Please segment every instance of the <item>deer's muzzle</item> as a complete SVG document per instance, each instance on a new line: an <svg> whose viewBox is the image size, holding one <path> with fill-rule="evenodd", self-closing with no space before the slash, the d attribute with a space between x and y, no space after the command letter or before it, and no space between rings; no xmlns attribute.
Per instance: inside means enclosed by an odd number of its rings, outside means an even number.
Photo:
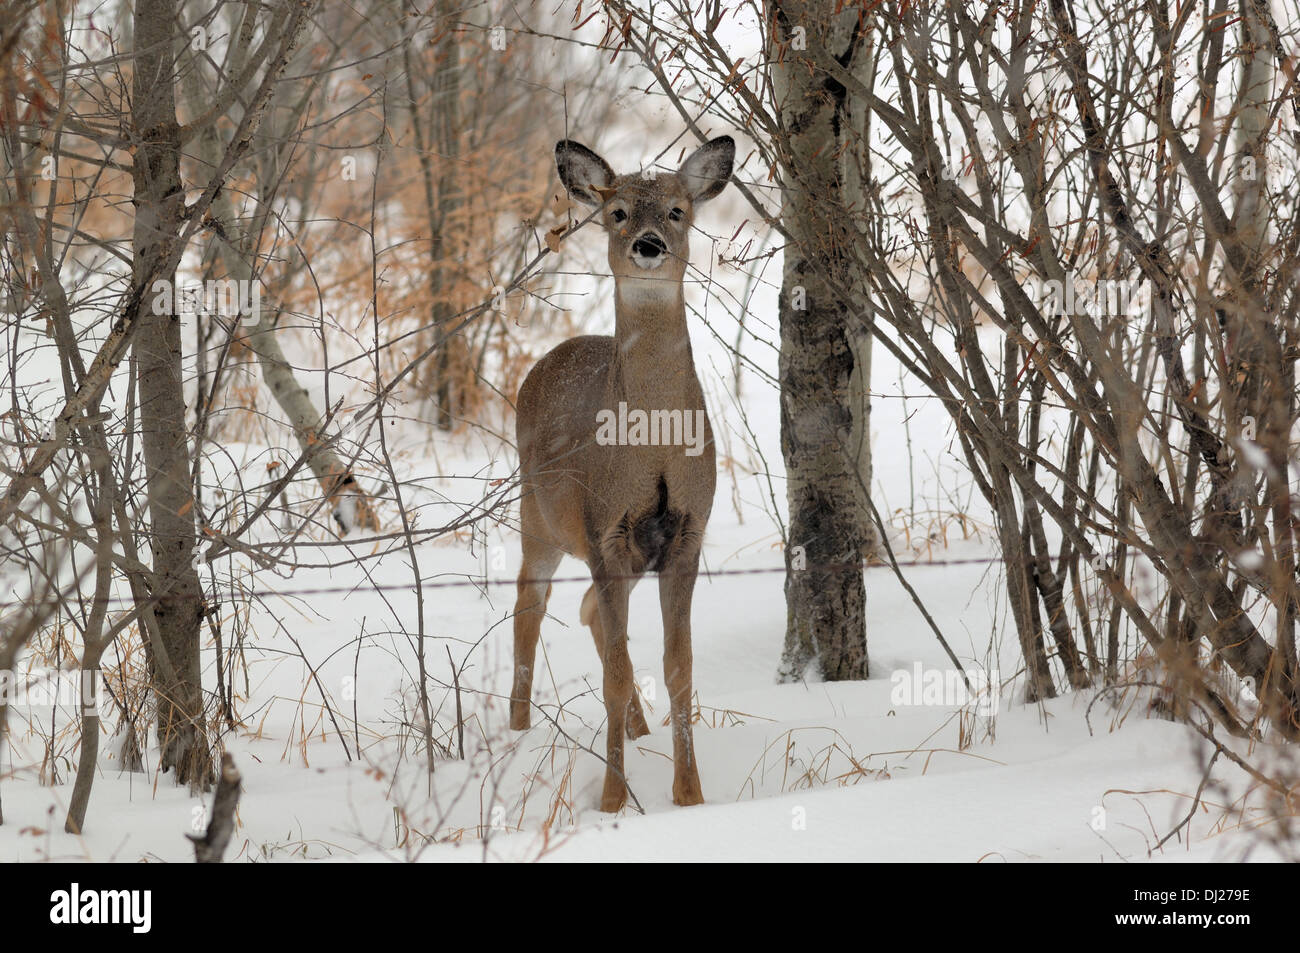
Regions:
<svg viewBox="0 0 1300 953"><path fill-rule="evenodd" d="M667 247L662 238L652 232L647 232L638 238L632 245L632 258L637 265L643 268L657 268L663 261L667 252Z"/></svg>

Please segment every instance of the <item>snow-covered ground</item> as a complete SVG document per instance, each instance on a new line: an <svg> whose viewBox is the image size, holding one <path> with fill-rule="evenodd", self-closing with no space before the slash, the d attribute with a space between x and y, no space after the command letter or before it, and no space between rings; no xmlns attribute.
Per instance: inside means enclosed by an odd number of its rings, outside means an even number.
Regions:
<svg viewBox="0 0 1300 953"><path fill-rule="evenodd" d="M380 597L361 588L351 595L269 604L254 626L260 645L248 647L253 697L242 705L248 729L226 742L245 778L239 829L229 855L243 859L319 859L532 860L1139 860L1187 814L1206 756L1187 727L1146 717L1141 704L1119 716L1104 700L1093 707L1091 735L1084 719L1091 692L1028 707L1006 696L989 716L976 704L899 704L893 672L950 668L904 592L886 571L868 573L873 677L865 683L774 685L784 614L779 575L726 576L701 584L695 619L695 671L702 718L694 731L706 806L684 809L671 805L671 745L662 700L652 701L651 734L629 746L627 777L645 816L631 806L615 819L597 811L603 766L577 745L603 749L599 672L590 638L575 622L583 583L556 585L537 695L568 738L541 717L527 734L505 728L510 652L509 624L499 624L470 652L482 630L509 613L508 590L436 589L428 596L434 677L447 679L446 644L457 662L471 654L461 682L466 713L466 761L438 759L430 798L416 741L409 739L400 765L395 752L401 694L411 708L411 652L404 638L376 635L362 646L355 682L363 757L349 761L288 638L273 634L272 612L301 645L343 716L352 717L345 689L362 627L374 633L386 612ZM70 785L41 786L30 769L5 782L0 859L188 860L192 853L183 835L202 814L202 803L164 777L120 771L106 753L84 837L60 832ZM1215 791L1192 824L1192 844L1173 840L1154 859L1197 860L1272 856L1252 828L1265 802L1256 794L1246 817L1225 816L1225 802L1240 795L1245 775L1221 761L1214 774L1231 782L1232 796ZM961 655L987 643L990 616L982 567L911 569L908 575ZM631 647L639 681L651 697L659 676L660 635L652 585L635 592ZM711 542L715 561L722 564L724 532ZM451 701L440 691L442 723L450 718ZM393 604L413 599L409 593L387 592ZM771 563L763 552L739 565ZM434 834L442 843L425 847L420 834ZM353 759L356 732L345 730ZM18 747L39 759L37 744Z"/></svg>
<svg viewBox="0 0 1300 953"><path fill-rule="evenodd" d="M958 561L958 565L909 565L904 570L966 667L1001 686L993 700L936 691L935 679L951 683L951 663L889 568L867 571L871 679L861 683L775 684L785 621L779 536L770 499L783 501L775 394L751 373L744 385L744 422L724 383L731 361L717 340L734 340L734 325L719 327L717 338L692 320L695 351L721 444L719 487L704 554L710 572L696 589L693 646L699 717L695 735L705 806L673 807L657 586L644 582L632 595L631 652L653 732L629 746L627 772L634 801L616 818L597 811L602 774L603 716L597 655L578 618L585 566L563 563L543 632L535 699L545 712L525 734L507 729L513 587L519 540L507 524L426 543L418 548L436 741L457 748L451 664L459 670L465 759L440 754L428 778L414 691L416 603L408 557L400 548L362 568L302 569L285 579L261 572L252 587L282 593L259 599L244 624L244 665L234 675L243 727L225 740L245 780L238 828L227 859L670 860L1076 861L1254 859L1278 856L1268 802L1239 768L1220 758L1188 830L1153 849L1188 814L1209 752L1188 727L1149 716L1145 699L1129 694L1097 700L1091 690L1025 706L1017 650L997 581L987 515L962 471L945 414L877 348L873 387L877 502L893 523L895 547L904 563ZM73 771L61 760L52 786L41 737L17 711L11 715L13 749L0 755L0 860L189 860L193 851L184 836L204 820L204 802L163 775L120 771L119 739L105 738L85 835L61 832ZM421 526L434 526L514 468L511 452L479 438L430 438L425 428L395 429L396 462ZM338 561L339 549L299 551L303 562ZM770 287L755 299L755 316L775 314ZM752 358L773 371L774 351L754 344ZM263 467L263 447L230 452ZM1269 764L1269 745L1254 746L1251 761ZM210 650L205 685L216 685Z"/></svg>

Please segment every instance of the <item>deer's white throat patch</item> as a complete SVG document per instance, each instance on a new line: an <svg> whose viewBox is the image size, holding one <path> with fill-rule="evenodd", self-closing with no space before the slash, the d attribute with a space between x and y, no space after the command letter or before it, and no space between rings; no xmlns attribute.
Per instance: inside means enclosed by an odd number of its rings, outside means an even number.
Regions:
<svg viewBox="0 0 1300 953"><path fill-rule="evenodd" d="M678 293L678 283L668 279L623 276L616 280L617 295L623 305L636 306L651 304L662 304L675 299Z"/></svg>

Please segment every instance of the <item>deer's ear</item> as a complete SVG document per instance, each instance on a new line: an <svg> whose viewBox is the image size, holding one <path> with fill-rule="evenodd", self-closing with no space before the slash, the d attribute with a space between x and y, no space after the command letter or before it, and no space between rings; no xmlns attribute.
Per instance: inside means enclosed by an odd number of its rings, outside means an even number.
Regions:
<svg viewBox="0 0 1300 953"><path fill-rule="evenodd" d="M713 198L722 192L730 178L734 162L735 148L734 140L729 136L722 136L708 142L696 150L683 164L678 172L685 184L693 202L700 203Z"/></svg>
<svg viewBox="0 0 1300 953"><path fill-rule="evenodd" d="M573 140L560 140L556 146L556 164L561 181L573 199L586 205L595 206L601 205L604 200L593 189L609 189L616 175L606 161L587 147Z"/></svg>

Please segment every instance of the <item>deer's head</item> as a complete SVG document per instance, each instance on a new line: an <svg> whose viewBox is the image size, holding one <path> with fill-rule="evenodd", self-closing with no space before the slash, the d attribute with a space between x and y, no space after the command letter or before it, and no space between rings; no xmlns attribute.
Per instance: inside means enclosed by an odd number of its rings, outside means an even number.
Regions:
<svg viewBox="0 0 1300 953"><path fill-rule="evenodd" d="M699 147L675 173L616 175L606 161L586 146L571 140L561 140L556 147L557 169L570 197L580 203L601 208L601 221L609 237L609 265L621 290L630 282L638 286L639 293L675 295L682 282L689 259L689 234L696 206L720 194L731 176L735 147L732 138L724 135Z"/></svg>

